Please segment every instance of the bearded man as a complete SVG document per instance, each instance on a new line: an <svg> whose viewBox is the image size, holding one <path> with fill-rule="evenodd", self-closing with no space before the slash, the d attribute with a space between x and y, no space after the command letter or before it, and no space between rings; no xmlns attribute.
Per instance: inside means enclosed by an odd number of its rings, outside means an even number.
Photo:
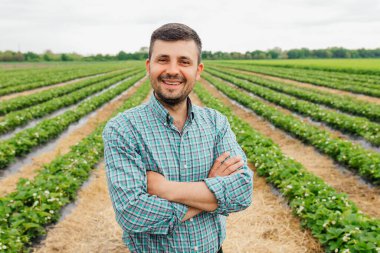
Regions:
<svg viewBox="0 0 380 253"><path fill-rule="evenodd" d="M123 230L123 240L131 252L155 253L160 252L222 252L222 244L226 236L226 215L243 210L251 204L253 187L253 172L248 168L246 156L238 144L226 117L213 109L199 107L192 104L189 95L204 68L201 58L201 41L197 33L185 24L171 23L162 26L153 32L150 43L149 58L146 62L146 68L154 91L148 103L125 111L110 121L104 129L103 136L105 147L105 157L108 185L117 220Z"/></svg>

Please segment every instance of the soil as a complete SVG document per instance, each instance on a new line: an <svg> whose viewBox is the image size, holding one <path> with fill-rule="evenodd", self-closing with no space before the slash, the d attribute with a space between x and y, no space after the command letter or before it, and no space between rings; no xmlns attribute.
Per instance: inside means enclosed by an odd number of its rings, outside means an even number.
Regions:
<svg viewBox="0 0 380 253"><path fill-rule="evenodd" d="M233 110L236 115L244 119L256 130L266 136L269 136L273 141L279 145L283 153L301 163L306 169L322 179L328 184L333 187L339 192L348 193L349 199L357 204L361 211L376 218L380 218L380 189L369 185L363 182L359 176L355 175L349 171L343 169L339 166L330 158L320 153L312 147L304 145L302 142L290 136L286 133L279 129L274 127L269 123L256 115L252 112L243 109L235 103L232 103L230 99L223 95L214 87L204 80L201 82L212 94L220 99Z"/></svg>
<svg viewBox="0 0 380 253"><path fill-rule="evenodd" d="M89 119L87 123L82 126L74 131L65 138L59 141L55 148L50 151L33 158L33 162L31 164L27 164L15 173L8 176L0 180L0 196L3 196L15 190L16 188L16 184L21 177L24 178L30 179L34 177L43 164L51 162L55 158L60 155L62 155L70 151L70 147L76 144L91 133L99 124L109 119L113 112L125 102L137 89L140 84L142 84L145 78L138 82L138 85L132 87L126 92L122 95L116 100L112 102L107 104L103 108L99 109L97 113Z"/></svg>
<svg viewBox="0 0 380 253"><path fill-rule="evenodd" d="M221 79L217 77L215 77L225 84L238 90L244 92L265 104L269 106L275 107L277 110L287 115L292 115L296 117L300 120L308 124L312 124L312 125L317 127L322 130L327 131L334 137L347 140L354 143L362 146L367 149L373 150L374 151L378 151L379 148L375 147L370 143L365 140L364 138L343 133L328 126L324 123L315 121L309 118L280 106L272 102L270 102L250 92L231 83ZM329 108L325 109L336 111L336 110Z"/></svg>
<svg viewBox="0 0 380 253"><path fill-rule="evenodd" d="M116 221L114 212L107 188L106 175L104 167L104 163L101 163L96 171L92 175L86 187L83 187L79 192L75 207L71 213L67 215L64 219L55 226L49 229L46 239L34 248L33 252L40 253L64 252L67 253L85 253L89 252L106 253L127 253L129 251L122 241L122 231ZM146 102L149 98L149 96L142 102Z"/></svg>
<svg viewBox="0 0 380 253"><path fill-rule="evenodd" d="M335 89L316 85L288 79L279 77L276 77L265 74L253 72L240 70L235 70L238 72L246 74L254 75L268 79L285 83L296 85L299 87L311 88L313 89L322 91L334 94L343 95L349 96L353 98L367 102L369 102L380 105L380 98L373 97L365 95L353 93L352 92Z"/></svg>
<svg viewBox="0 0 380 253"><path fill-rule="evenodd" d="M18 97L25 96L40 92L46 90L63 86L74 83L91 78L92 78L106 74L108 74L117 71L113 71L111 72L110 72L99 74L89 76L75 79L68 81L55 84L43 87L33 89L24 91L22 92L13 93L8 95L0 96L0 102L14 98Z"/></svg>

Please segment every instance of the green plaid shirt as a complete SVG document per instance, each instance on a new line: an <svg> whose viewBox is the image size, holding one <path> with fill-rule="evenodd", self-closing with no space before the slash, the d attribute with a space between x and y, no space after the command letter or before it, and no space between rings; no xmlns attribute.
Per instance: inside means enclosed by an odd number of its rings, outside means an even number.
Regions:
<svg viewBox="0 0 380 253"><path fill-rule="evenodd" d="M246 164L246 156L238 144L226 117L212 109L194 106L188 98L188 118L181 134L173 124L173 119L153 94L149 102L121 113L110 121L105 128L103 133L107 179L111 198L116 215L116 219L124 231L123 239L131 252L212 252L217 252L225 238L226 217L229 213L243 210L251 204L253 185L253 173ZM162 174L171 181L189 182L204 181L215 195L218 202L218 208L212 212L203 212L184 222L181 221L188 210L188 206L178 203L171 202L147 193L147 184L146 171L154 171ZM209 171L217 157L229 150L232 156L241 155L245 162L243 169L244 173L223 177L207 178Z"/></svg>

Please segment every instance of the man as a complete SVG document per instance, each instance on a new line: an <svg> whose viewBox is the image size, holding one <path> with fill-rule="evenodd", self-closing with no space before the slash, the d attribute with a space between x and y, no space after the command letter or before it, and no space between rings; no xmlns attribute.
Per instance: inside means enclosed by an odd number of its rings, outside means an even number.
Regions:
<svg viewBox="0 0 380 253"><path fill-rule="evenodd" d="M131 252L222 252L221 245L225 238L225 220L229 213L243 210L251 204L253 185L252 181L253 173L247 166L245 154L239 146L226 118L214 110L193 105L188 97L200 75L204 67L201 61L201 41L196 32L183 24L171 23L163 26L154 31L151 37L149 58L146 62L146 68L154 91L148 103L128 110L111 120L107 125L103 134L108 185L117 220L124 232L123 239Z"/></svg>

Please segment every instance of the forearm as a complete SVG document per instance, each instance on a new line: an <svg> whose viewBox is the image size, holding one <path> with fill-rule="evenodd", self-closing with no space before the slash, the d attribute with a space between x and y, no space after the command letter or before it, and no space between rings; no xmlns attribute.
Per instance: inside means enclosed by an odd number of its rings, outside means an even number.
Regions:
<svg viewBox="0 0 380 253"><path fill-rule="evenodd" d="M214 194L210 191L205 182L179 182L169 181L164 193L162 197L172 202L175 202L206 211L211 211L215 210L218 206L217 204L217 200Z"/></svg>

